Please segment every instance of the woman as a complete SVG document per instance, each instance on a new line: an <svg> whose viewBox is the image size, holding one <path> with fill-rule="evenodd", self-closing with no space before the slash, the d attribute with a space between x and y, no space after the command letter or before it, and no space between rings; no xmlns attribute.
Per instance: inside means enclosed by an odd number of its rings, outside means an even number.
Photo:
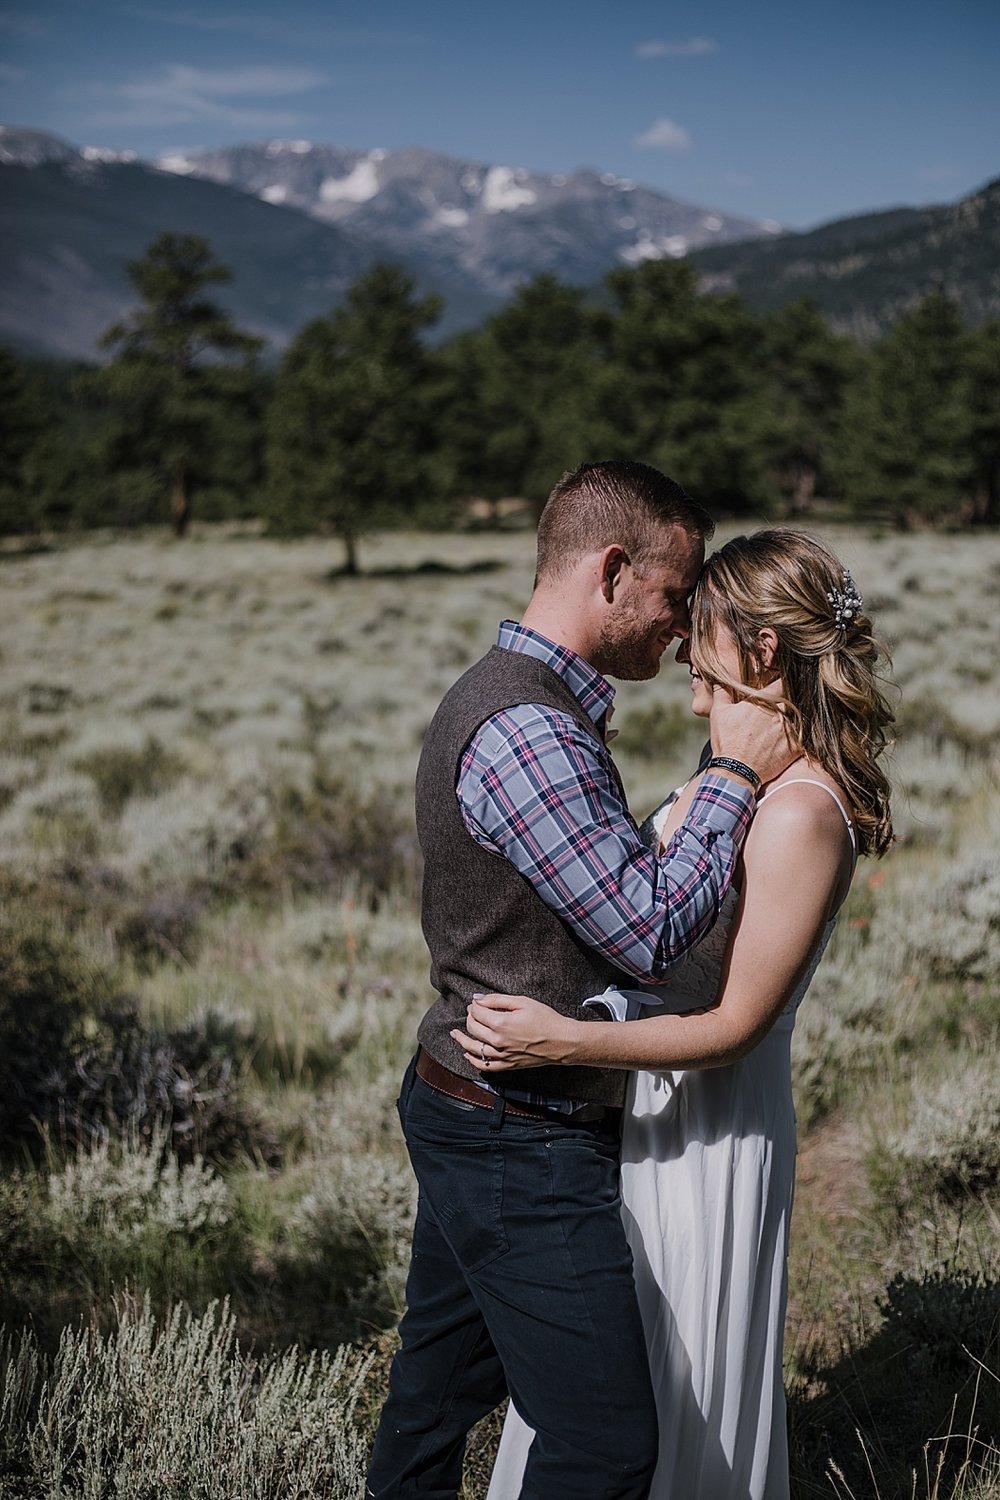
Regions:
<svg viewBox="0 0 1000 1500"><path fill-rule="evenodd" d="M892 841L888 782L878 763L892 715L875 673L881 656L850 574L826 546L803 533L774 529L731 540L708 560L692 601L692 637L676 655L691 666L693 711L707 718L717 688L775 706L774 682L802 753L796 762L762 791L745 845L738 889L730 889L714 931L655 994L664 1004L630 1023L573 1020L527 997L483 996L470 1006L467 1034L455 1032L471 1062L488 1074L544 1062L635 1068L623 1124L622 1200L660 1417L660 1457L650 1500L787 1500L789 1481L781 1361L795 1149L789 1046L795 1014L832 931L860 853L881 855ZM532 1433L512 1410L505 1428L488 1500L514 1500ZM693 793L683 787L650 819L651 836L664 842L683 819Z"/></svg>

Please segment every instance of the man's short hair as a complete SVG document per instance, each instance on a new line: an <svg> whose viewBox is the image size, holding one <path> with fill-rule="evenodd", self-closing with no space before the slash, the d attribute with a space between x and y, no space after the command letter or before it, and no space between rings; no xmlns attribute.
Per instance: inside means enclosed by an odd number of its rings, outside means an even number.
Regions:
<svg viewBox="0 0 1000 1500"><path fill-rule="evenodd" d="M585 464L564 474L552 490L538 523L536 580L557 576L571 568L580 558L617 542L639 570L662 557L662 529L673 524L706 541L716 529L710 514L678 484L651 466L634 461L606 461Z"/></svg>

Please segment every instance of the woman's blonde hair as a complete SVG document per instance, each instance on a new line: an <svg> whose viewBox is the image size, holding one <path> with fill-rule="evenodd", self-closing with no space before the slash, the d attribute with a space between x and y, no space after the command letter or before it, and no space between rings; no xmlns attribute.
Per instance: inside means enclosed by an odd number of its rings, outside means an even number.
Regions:
<svg viewBox="0 0 1000 1500"><path fill-rule="evenodd" d="M708 558L692 602L691 659L701 677L773 709L778 704L759 690L777 674L782 678L785 708L804 751L844 789L852 805L860 852L881 855L893 841L889 782L878 762L888 744L894 716L877 672L887 654L872 635L871 622L858 601L850 618L838 621L838 609L853 590L852 579L834 553L815 537L790 529L772 528L732 539ZM717 626L724 625L735 639L743 681L734 681L721 666L716 645ZM760 656L759 631L773 629L778 643L774 664L765 671Z"/></svg>

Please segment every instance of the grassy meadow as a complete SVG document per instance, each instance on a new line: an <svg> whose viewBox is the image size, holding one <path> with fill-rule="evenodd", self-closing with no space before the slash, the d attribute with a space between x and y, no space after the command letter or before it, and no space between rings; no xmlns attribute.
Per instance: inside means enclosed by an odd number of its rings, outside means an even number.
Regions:
<svg viewBox="0 0 1000 1500"><path fill-rule="evenodd" d="M518 613L531 587L534 539L525 531L379 536L362 547L363 578L338 577L338 546L206 528L185 541L95 536L46 551L0 554L0 1322L0 1500L197 1497L201 1500L351 1500L362 1495L365 1456L401 1306L414 1192L392 1105L428 994L411 789L422 734L443 691L492 641L498 617ZM829 528L890 645L901 696L894 773L899 844L882 863L863 862L831 947L800 1015L793 1049L800 1147L786 1349L795 1496L927 1500L1000 1496L1000 652L1000 536L885 536ZM689 771L704 735L689 711L688 673L667 663L658 681L619 688L616 757L640 817ZM483 1497L497 1419L479 1429L470 1448L465 1500Z"/></svg>

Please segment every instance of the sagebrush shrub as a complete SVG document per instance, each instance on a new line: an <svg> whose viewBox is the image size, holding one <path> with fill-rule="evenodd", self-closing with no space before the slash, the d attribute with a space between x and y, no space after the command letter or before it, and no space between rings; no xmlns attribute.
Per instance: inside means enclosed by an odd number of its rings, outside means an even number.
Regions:
<svg viewBox="0 0 1000 1500"><path fill-rule="evenodd" d="M52 1160L51 1171L24 1169L0 1179L0 1248L5 1272L0 1288L0 1319L14 1326L29 1322L48 1343L64 1324L84 1319L97 1327L106 1321L113 1298L127 1288L145 1289L157 1309L168 1307L179 1296L203 1308L210 1299L247 1284L250 1248L245 1242L245 1223L225 1181L200 1158L182 1164L169 1149L167 1132L161 1128L151 1141L99 1142L78 1149L67 1161Z"/></svg>
<svg viewBox="0 0 1000 1500"><path fill-rule="evenodd" d="M213 1305L199 1318L178 1307L158 1326L147 1302L138 1307L122 1302L116 1326L105 1336L82 1329L66 1329L51 1368L40 1356L30 1330L0 1343L0 1495L5 1500L48 1500L52 1497L134 1496L138 1500L164 1500L171 1495L220 1500L362 1500L368 1439L358 1426L357 1408L372 1356L350 1349L304 1356L296 1349L256 1359L239 1351L235 1319L226 1303Z"/></svg>
<svg viewBox="0 0 1000 1500"><path fill-rule="evenodd" d="M140 972L150 972L163 962L173 962L181 965L191 963L197 955L199 939L199 926L207 904L205 896L193 890L160 889L144 898L127 905L115 923L115 937L120 949L129 954Z"/></svg>
<svg viewBox="0 0 1000 1500"><path fill-rule="evenodd" d="M404 1308L404 1290L416 1203L416 1186L409 1164L364 1156L342 1159L322 1170L317 1163L315 1186L299 1201L290 1218L288 1244L282 1258L286 1277L304 1282L312 1278L338 1288L338 1300L342 1302L341 1337L356 1336L392 1324Z"/></svg>
<svg viewBox="0 0 1000 1500"><path fill-rule="evenodd" d="M91 962L70 939L32 923L0 922L0 1151L8 1153L27 1147L39 1153L46 1134L63 1147L130 1132L147 1136L162 1122L170 1128L174 1149L188 1158L199 1152L219 1159L249 1152L273 1162L280 1154L277 1138L244 1099L244 1070L254 1050L253 1032L245 1025L206 1010L168 1033L145 1024L134 999L119 993L114 975Z"/></svg>
<svg viewBox="0 0 1000 1500"><path fill-rule="evenodd" d="M911 1118L905 1128L888 1136L884 1149L897 1159L904 1189L915 1191L925 1189L949 1196L996 1188L1000 1183L1000 1060L992 1052L978 1056L960 1055L953 1059L948 1069L930 1086L915 1085Z"/></svg>
<svg viewBox="0 0 1000 1500"><path fill-rule="evenodd" d="M199 1156L182 1165L169 1149L168 1134L162 1127L154 1131L149 1143L131 1139L115 1146L104 1140L82 1150L48 1178L46 1214L51 1234L86 1257L95 1242L131 1244L146 1236L178 1234L190 1239L226 1224L231 1216L227 1186Z"/></svg>

